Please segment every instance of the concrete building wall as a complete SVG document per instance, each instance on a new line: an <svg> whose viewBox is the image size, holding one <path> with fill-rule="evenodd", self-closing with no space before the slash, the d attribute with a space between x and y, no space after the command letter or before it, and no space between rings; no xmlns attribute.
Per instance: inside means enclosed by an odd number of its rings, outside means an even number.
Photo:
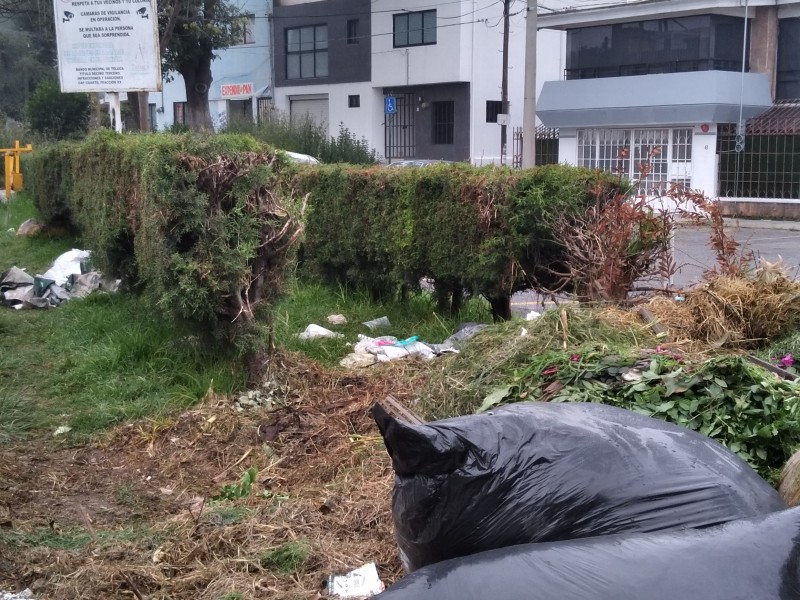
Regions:
<svg viewBox="0 0 800 600"><path fill-rule="evenodd" d="M371 57L372 27L370 15L370 0L332 0L298 3L287 5L286 0L279 0L274 9L275 87L288 86L314 86L322 84L332 84L369 81L371 73ZM308 26L313 25L328 25L328 76L308 79L286 79L286 30L290 28ZM347 43L347 24L349 20L358 21L358 43Z"/></svg>

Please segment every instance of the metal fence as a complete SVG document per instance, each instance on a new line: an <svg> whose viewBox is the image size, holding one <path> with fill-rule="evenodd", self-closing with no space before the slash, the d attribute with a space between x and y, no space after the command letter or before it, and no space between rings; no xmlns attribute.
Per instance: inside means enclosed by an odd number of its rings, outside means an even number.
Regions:
<svg viewBox="0 0 800 600"><path fill-rule="evenodd" d="M535 149L535 165L556 164L560 161L558 159L559 151L559 133L558 129L549 128L542 126L536 128ZM512 145L513 149L512 164L513 168L520 168L522 164L523 147L524 147L523 131L521 127L514 127L512 133Z"/></svg>
<svg viewBox="0 0 800 600"><path fill-rule="evenodd" d="M720 197L739 198L755 198L800 199L800 135L745 135L743 151L736 152L736 125L725 126L724 132L718 132L717 149L719 157L719 193Z"/></svg>

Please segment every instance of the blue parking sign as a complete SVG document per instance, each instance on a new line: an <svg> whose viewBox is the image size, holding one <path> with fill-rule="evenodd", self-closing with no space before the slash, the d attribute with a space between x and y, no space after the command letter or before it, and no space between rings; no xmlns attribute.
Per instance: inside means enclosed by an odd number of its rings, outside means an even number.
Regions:
<svg viewBox="0 0 800 600"><path fill-rule="evenodd" d="M396 97L392 96L386 96L385 99L385 114L394 114L397 112L396 107Z"/></svg>

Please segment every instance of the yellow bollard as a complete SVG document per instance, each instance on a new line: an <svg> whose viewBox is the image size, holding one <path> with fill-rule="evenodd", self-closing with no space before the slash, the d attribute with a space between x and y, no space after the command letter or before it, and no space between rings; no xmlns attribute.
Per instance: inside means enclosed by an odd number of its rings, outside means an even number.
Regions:
<svg viewBox="0 0 800 600"><path fill-rule="evenodd" d="M12 154L4 154L5 176L5 200L7 203L10 199L12 187L13 172L14 162L14 158Z"/></svg>
<svg viewBox="0 0 800 600"><path fill-rule="evenodd" d="M11 191L21 191L23 184L23 177L21 171L21 156L23 152L32 152L32 145L28 144L22 148L18 140L16 140L14 148L4 149L0 149L0 153L4 153L5 177L5 186L6 202L10 199Z"/></svg>

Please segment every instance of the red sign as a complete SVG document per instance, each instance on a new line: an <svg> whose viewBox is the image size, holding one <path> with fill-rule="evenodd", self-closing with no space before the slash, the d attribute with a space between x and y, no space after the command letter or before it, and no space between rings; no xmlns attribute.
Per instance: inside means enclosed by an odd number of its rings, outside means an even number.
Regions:
<svg viewBox="0 0 800 600"><path fill-rule="evenodd" d="M227 84L221 86L221 95L223 98L241 96L252 96L254 87L252 82L249 83Z"/></svg>

